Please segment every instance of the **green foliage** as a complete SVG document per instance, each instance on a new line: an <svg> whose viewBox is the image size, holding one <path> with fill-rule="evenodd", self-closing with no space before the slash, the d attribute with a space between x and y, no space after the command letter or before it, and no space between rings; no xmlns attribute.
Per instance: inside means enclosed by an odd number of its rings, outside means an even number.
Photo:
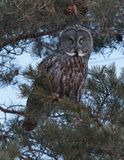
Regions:
<svg viewBox="0 0 124 160"><path fill-rule="evenodd" d="M120 5L119 1L113 0L96 0L92 2L93 4L93 8L92 6L93 15L96 17L94 18L98 20L97 21L99 24L101 28L101 32L102 30L106 30L107 32L108 28L113 27L116 25L117 21L116 19L118 15L116 14L118 11L120 6L118 5ZM122 18L121 16L120 18Z"/></svg>
<svg viewBox="0 0 124 160"><path fill-rule="evenodd" d="M13 142L11 143L7 145L7 144L3 147L0 148L0 159L3 160L14 160L14 158L18 157L20 154L20 150L19 152L18 147L16 143L17 142Z"/></svg>
<svg viewBox="0 0 124 160"><path fill-rule="evenodd" d="M124 86L123 82L121 75L118 79L115 72L115 66L113 65L109 67L107 67L105 66L101 68L95 68L91 71L92 75L88 82L89 87L88 85L89 90L88 91L91 97L91 100L89 100L90 106L92 106L95 113L93 113L99 116L100 113L100 116L104 123L107 122L112 122L112 123L116 121L120 113L123 108L124 98L123 94Z"/></svg>
<svg viewBox="0 0 124 160"><path fill-rule="evenodd" d="M37 153L39 152L50 157L54 159L59 159L60 157L66 160L81 159L93 160L98 158L107 160L114 159L123 158L123 149L124 145L123 142L124 126L123 128L124 120L124 116L123 107L124 101L123 92L124 88L123 74L118 77L116 75L115 65L110 65L112 66L94 67L91 71L91 75L89 76L87 90L86 95L86 103L80 104L75 103L71 100L67 99L66 97L62 99L53 97L51 93L46 91L50 86L44 90L44 82L50 82L45 79L46 75L42 75L42 80L43 82L35 84L33 89L29 97L27 104L26 116L32 120L32 122L37 122L37 126L31 131L24 131L18 119L17 119L10 125L9 130L12 130L14 140L16 138L21 148L19 158L20 156L24 157L29 154L30 159L32 156L37 157ZM25 150L25 146L27 149L24 153L21 151ZM27 105L31 105L30 107ZM15 126L15 122L17 123Z"/></svg>

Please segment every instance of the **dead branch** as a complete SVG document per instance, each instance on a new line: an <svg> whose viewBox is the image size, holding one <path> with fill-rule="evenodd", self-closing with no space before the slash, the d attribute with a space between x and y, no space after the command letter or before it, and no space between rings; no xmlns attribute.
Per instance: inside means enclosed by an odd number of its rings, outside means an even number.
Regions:
<svg viewBox="0 0 124 160"><path fill-rule="evenodd" d="M23 116L25 116L25 113L20 111L18 111L11 109L13 110L6 109L0 106L0 111L4 112L4 113L17 114Z"/></svg>

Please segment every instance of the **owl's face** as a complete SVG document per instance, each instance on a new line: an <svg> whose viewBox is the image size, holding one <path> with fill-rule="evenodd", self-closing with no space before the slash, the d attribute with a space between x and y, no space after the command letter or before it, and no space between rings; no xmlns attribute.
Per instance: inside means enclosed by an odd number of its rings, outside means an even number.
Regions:
<svg viewBox="0 0 124 160"><path fill-rule="evenodd" d="M93 44L92 40L92 36L89 31L85 29L80 29L70 28L66 30L62 33L61 38L61 46L66 54L70 56L85 56L91 52Z"/></svg>

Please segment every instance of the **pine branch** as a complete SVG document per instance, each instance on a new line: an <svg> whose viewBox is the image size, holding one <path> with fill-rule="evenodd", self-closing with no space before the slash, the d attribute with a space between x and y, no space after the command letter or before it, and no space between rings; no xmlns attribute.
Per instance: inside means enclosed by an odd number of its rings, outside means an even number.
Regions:
<svg viewBox="0 0 124 160"><path fill-rule="evenodd" d="M4 112L4 113L17 114L23 116L25 116L24 112L18 111L11 109L13 110L6 109L0 106L0 111Z"/></svg>
<svg viewBox="0 0 124 160"><path fill-rule="evenodd" d="M8 135L4 134L0 134L0 140L1 140L5 139L3 140L10 139L14 139Z"/></svg>
<svg viewBox="0 0 124 160"><path fill-rule="evenodd" d="M21 40L34 39L39 37L42 36L53 34L53 33L58 31L60 29L58 28L55 29L50 31L47 31L35 33L30 34L32 33L28 33L24 35L19 35L10 39L8 39L8 40L3 42L3 43L0 44L0 48L2 48L8 45L17 43L18 42Z"/></svg>

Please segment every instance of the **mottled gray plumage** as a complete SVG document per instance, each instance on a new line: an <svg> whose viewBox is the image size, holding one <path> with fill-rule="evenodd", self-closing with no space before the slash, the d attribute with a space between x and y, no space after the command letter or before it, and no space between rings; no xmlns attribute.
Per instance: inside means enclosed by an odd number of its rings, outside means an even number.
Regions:
<svg viewBox="0 0 124 160"><path fill-rule="evenodd" d="M74 27L69 27L64 30L61 34L60 39L60 45L56 52L52 55L48 56L39 66L39 72L45 71L49 76L51 81L52 87L52 92L55 93L59 94L60 98L66 96L76 101L81 101L81 96L84 91L86 83L87 72L88 66L88 61L92 48L93 43L92 41L92 37L90 33L87 29L83 28L80 26L72 26Z"/></svg>

